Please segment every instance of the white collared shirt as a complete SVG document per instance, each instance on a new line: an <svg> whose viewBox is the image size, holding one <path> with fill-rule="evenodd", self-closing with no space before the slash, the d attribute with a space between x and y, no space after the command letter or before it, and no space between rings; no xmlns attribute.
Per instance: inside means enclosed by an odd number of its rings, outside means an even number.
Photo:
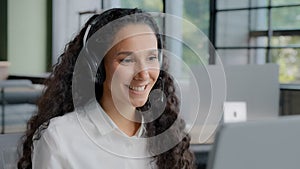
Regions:
<svg viewBox="0 0 300 169"><path fill-rule="evenodd" d="M123 133L104 111L98 103L91 103L82 110L69 113L63 116L51 119L49 126L43 132L40 139L34 141L33 146L34 146L32 160L33 169L120 169L118 168L127 169L157 168L153 159L146 148L146 139L141 137L145 131L143 124L134 136L130 137Z"/></svg>

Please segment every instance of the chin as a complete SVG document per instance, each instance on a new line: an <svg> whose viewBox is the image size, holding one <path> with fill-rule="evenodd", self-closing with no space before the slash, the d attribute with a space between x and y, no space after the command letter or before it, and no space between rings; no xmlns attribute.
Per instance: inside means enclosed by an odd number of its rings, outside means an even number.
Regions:
<svg viewBox="0 0 300 169"><path fill-rule="evenodd" d="M140 107L144 106L147 101L146 99L144 100L132 100L131 102L132 106L136 107Z"/></svg>

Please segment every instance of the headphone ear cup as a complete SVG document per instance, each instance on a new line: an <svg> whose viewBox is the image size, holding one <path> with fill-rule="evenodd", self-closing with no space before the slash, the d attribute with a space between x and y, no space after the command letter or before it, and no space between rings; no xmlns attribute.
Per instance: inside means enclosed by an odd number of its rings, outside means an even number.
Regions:
<svg viewBox="0 0 300 169"><path fill-rule="evenodd" d="M104 83L106 76L105 72L104 63L105 62L101 61L100 66L98 68L96 76L96 83L99 83L97 84L102 85Z"/></svg>
<svg viewBox="0 0 300 169"><path fill-rule="evenodd" d="M160 68L162 68L163 62L163 54L162 49L160 49L159 54L159 59L158 57L159 60Z"/></svg>
<svg viewBox="0 0 300 169"><path fill-rule="evenodd" d="M103 84L105 80L106 76L104 65L103 61L101 61L100 65L97 70L95 81L95 90L96 100L100 100L102 96L103 92Z"/></svg>

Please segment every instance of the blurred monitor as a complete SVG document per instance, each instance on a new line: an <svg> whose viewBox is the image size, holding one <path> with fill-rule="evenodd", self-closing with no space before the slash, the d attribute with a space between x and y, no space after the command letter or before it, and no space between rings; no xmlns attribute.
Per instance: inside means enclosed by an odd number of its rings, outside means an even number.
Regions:
<svg viewBox="0 0 300 169"><path fill-rule="evenodd" d="M197 82L197 87L199 90L200 100L195 100L192 95L187 102L199 105L199 112L195 124L187 124L193 126L191 131L192 139L192 143L202 143L203 140L199 142L199 137L203 132L205 137L212 135L212 131L215 131L218 124L222 124L223 106L224 101L227 102L245 102L247 110L247 121L253 121L276 118L279 114L279 96L278 67L276 64L267 64L263 65L240 65L224 66L224 68L219 65L196 66L192 68L192 72ZM184 111L183 112L189 112L189 107L183 107ZM196 86L190 86L189 89L194 90ZM206 141L210 143L214 140L209 139ZM204 132L208 131L208 135ZM184 115L188 116L188 113Z"/></svg>
<svg viewBox="0 0 300 169"><path fill-rule="evenodd" d="M218 132L216 138L215 143L209 155L207 169L280 169L285 168L294 169L298 169L300 165L299 157L300 153L299 143L300 141L300 135L298 133L300 126L300 116L287 116L274 119L237 123L228 123L223 125Z"/></svg>

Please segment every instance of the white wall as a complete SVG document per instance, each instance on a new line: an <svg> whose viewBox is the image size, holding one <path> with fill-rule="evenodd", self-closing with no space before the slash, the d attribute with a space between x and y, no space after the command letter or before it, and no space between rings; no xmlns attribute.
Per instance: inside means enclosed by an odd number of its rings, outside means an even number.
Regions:
<svg viewBox="0 0 300 169"><path fill-rule="evenodd" d="M9 71L10 74L27 75L38 75L44 73L46 70L46 10L46 0L9 0L8 3L8 60L11 64Z"/></svg>
<svg viewBox="0 0 300 169"><path fill-rule="evenodd" d="M66 44L74 38L79 31L80 30L79 15L78 13L84 11L90 11L95 10L100 11L101 9L101 0L53 0L53 41L52 48L53 52L52 61L53 64L57 62L57 58L61 55ZM90 15L81 17L81 24L82 24L87 20Z"/></svg>

